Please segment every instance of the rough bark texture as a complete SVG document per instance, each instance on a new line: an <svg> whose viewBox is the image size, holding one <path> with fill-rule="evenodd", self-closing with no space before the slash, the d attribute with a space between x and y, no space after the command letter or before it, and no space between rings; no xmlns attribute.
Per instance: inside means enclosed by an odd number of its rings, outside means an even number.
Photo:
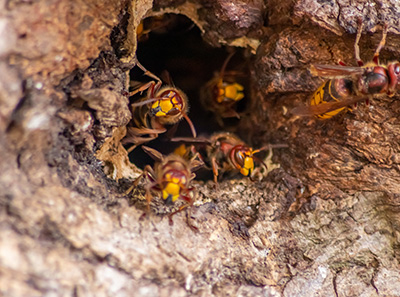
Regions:
<svg viewBox="0 0 400 297"><path fill-rule="evenodd" d="M326 121L295 117L289 111L296 106L302 105L324 79L310 76L308 69L311 63L336 64L339 59L354 66L353 43L357 16L365 16L365 32L377 32L372 36L364 34L360 43L361 55L365 60L370 59L379 41L383 21L388 24L391 32L381 56L383 60L395 60L400 54L399 20L400 6L396 1L321 1L307 0L285 1L227 1L223 0L185 1L74 1L54 0L41 2L0 1L0 295L8 296L400 296L400 147L399 96L381 98ZM121 141L131 116L128 104L129 70L135 66L136 28L144 16L158 15L164 12L183 13L199 27L204 39L212 46L228 45L245 48L250 74L248 111L234 129L255 147L275 142L288 144L288 148L274 150L273 160L267 160L270 169L279 165L260 181L253 182L245 178L222 179L216 192L212 181L195 181L197 204L191 211L191 221L200 230L196 232L189 228L184 211L176 215L172 227L162 215L172 210L154 199L150 216L140 221L145 206L142 183L129 196L126 191L140 172L130 161Z"/></svg>

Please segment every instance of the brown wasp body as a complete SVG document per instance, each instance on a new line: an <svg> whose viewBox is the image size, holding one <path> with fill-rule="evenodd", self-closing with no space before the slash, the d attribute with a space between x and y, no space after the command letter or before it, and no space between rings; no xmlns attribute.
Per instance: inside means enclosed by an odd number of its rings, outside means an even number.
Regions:
<svg viewBox="0 0 400 297"><path fill-rule="evenodd" d="M137 65L149 76L157 80L157 82L153 81L148 82L129 94L132 96L147 89L147 96L132 104L132 120L133 126L128 127L127 134L124 142L135 144L128 151L132 151L136 146L152 140L158 137L158 135L167 131L166 125L173 125L177 123L184 117L187 121L194 137L196 137L196 131L191 121L187 115L188 109L188 100L185 94L180 89L168 85L162 86L161 80L138 63Z"/></svg>
<svg viewBox="0 0 400 297"><path fill-rule="evenodd" d="M244 98L244 87L235 81L235 75L230 72L226 72L226 67L234 52L228 56L219 72L215 74L213 78L208 82L202 90L200 98L202 104L205 109L216 114L218 122L222 125L222 118L240 117L235 109L236 103Z"/></svg>
<svg viewBox="0 0 400 297"><path fill-rule="evenodd" d="M382 39L376 50L372 61L364 65L363 61L360 59L358 43L361 36L362 28L362 22L360 24L355 43L355 56L359 67L355 67L326 65L311 65L311 73L316 76L326 77L331 78L320 86L311 98L309 106L297 107L292 111L295 115L306 116L313 115L321 119L328 119L346 109L351 105L361 101L370 99L374 96L381 95L386 95L393 96L396 91L400 88L400 62L391 62L386 65L379 63L379 53L385 44L387 33L387 27L385 24Z"/></svg>
<svg viewBox="0 0 400 297"><path fill-rule="evenodd" d="M223 132L212 135L210 139L211 145L207 147L207 154L208 158L211 162L214 176L214 182L217 183L219 169L224 172L231 171L239 171L242 175L251 177L254 169L254 162L255 156L253 155L261 150L254 150L246 144L238 137L231 133ZM257 160L262 163L258 158Z"/></svg>
<svg viewBox="0 0 400 297"><path fill-rule="evenodd" d="M230 172L235 171L239 172L243 175L252 178L254 171L254 160L266 166L260 159L255 156L254 154L274 146L268 146L255 150L248 145L237 136L235 134L227 132L221 132L212 135L209 139L201 138L173 138L172 141L179 141L191 143L198 147L200 154L204 151L207 160L211 165L214 177L214 181L217 185L219 172Z"/></svg>
<svg viewBox="0 0 400 297"><path fill-rule="evenodd" d="M149 213L152 194L159 195L166 204L173 204L179 199L184 200L186 203L177 210L169 215L170 223L172 223L172 216L186 208L193 205L193 200L189 194L194 190L190 185L195 176L194 171L201 167L204 164L194 158L187 160L180 156L175 154L171 154L167 156L164 156L156 150L145 146L141 147L156 161L153 169L150 165L146 165L142 173L133 184L136 185L143 176L146 180L146 185L145 185L147 205L147 210Z"/></svg>

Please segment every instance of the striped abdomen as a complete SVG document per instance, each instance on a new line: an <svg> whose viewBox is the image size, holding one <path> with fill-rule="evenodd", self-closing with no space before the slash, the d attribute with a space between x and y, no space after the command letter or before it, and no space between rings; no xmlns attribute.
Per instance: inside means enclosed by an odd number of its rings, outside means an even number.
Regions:
<svg viewBox="0 0 400 297"><path fill-rule="evenodd" d="M321 85L312 96L310 101L310 105L316 105L323 104L328 102L339 101L346 99L353 94L353 82L348 79L341 78L339 79L332 79L328 80ZM342 111L348 108L347 107L343 107L338 109L321 114L315 115L321 119L327 119L332 117Z"/></svg>

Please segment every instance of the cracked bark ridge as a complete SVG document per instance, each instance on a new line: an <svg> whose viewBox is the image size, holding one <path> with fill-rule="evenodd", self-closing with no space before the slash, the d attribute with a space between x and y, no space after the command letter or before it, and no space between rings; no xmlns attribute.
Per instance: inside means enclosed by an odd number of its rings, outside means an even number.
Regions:
<svg viewBox="0 0 400 297"><path fill-rule="evenodd" d="M202 1L202 7L199 12L199 17L206 22L204 39L214 46L219 46L221 40L230 40L245 36L253 37L260 36L260 31L264 23L264 18L266 11L263 1L232 1L220 0L216 1Z"/></svg>
<svg viewBox="0 0 400 297"><path fill-rule="evenodd" d="M153 10L159 10L165 8L175 8L187 2L186 0L154 0L153 3Z"/></svg>
<svg viewBox="0 0 400 297"><path fill-rule="evenodd" d="M265 42L260 45L257 52L254 65L258 83L263 92L270 93L285 93L311 91L316 89L323 80L311 76L308 70L311 63L318 63L325 64L340 60L353 63L354 59L352 49L354 42L354 38L348 36L339 40L335 39L329 32L313 27L302 26L299 30L292 27L285 29L278 33L274 34Z"/></svg>
<svg viewBox="0 0 400 297"><path fill-rule="evenodd" d="M357 19L362 18L366 32L373 32L380 31L384 23L387 23L392 32L400 33L399 28L400 7L394 1L368 1L330 0L326 1L304 0L296 1L294 10L294 14L302 18L307 18L318 25L335 33L341 36L344 32L355 33L357 29Z"/></svg>

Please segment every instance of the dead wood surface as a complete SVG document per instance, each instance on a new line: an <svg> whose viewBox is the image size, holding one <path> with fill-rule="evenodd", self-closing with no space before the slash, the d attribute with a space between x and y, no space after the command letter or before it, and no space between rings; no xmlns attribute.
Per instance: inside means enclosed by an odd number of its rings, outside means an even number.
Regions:
<svg viewBox="0 0 400 297"><path fill-rule="evenodd" d="M363 1L261 1L155 1L153 10L151 1L75 1L51 0L42 2L16 1L0 1L0 293L4 296L400 296L399 244L400 240L400 198L399 96L377 98L369 105L362 104L350 112L323 122L310 118L296 118L289 112L294 107L303 104L323 80L311 76L308 70L310 63L336 64L339 59L354 66L353 47L356 16L368 14L365 32L378 32L371 36L364 33L360 45L365 60L371 57L379 41L383 20L389 23L390 33L381 58L394 61L399 55L399 5L394 1L367 2ZM199 26L205 40L212 45L228 45L249 48L251 79L251 104L237 131L256 147L269 143L286 143L288 148L276 150L270 164L281 164L260 181L224 178L217 191L211 181L196 181L197 201L191 212L191 221L200 230L196 233L187 226L185 211L176 215L172 227L163 215L167 210L155 200L150 217L139 220L145 207L142 183L129 196L125 192L140 172L129 160L121 141L131 117L127 97L129 78L127 73L135 64L136 41L135 28L145 16L165 12L182 12Z"/></svg>

